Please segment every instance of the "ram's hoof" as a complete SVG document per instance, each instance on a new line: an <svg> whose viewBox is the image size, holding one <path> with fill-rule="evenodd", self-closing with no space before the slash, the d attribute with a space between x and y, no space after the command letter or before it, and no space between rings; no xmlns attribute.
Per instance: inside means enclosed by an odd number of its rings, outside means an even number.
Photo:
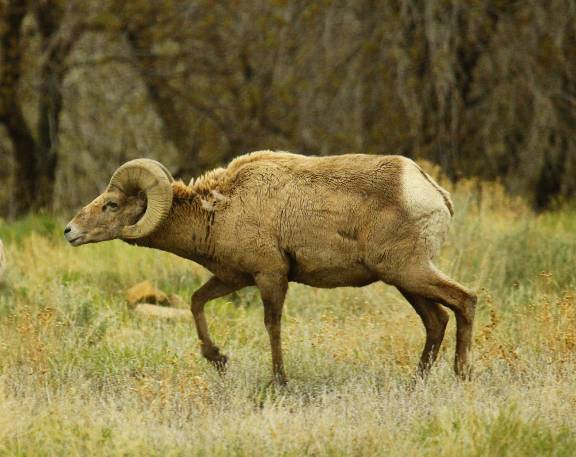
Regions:
<svg viewBox="0 0 576 457"><path fill-rule="evenodd" d="M211 362L217 370L221 373L225 372L226 368L226 365L228 361L228 357L222 354L219 354L217 358L210 360Z"/></svg>
<svg viewBox="0 0 576 457"><path fill-rule="evenodd" d="M274 375L272 379L268 384L268 387L283 387L287 386L288 382L286 375Z"/></svg>
<svg viewBox="0 0 576 457"><path fill-rule="evenodd" d="M218 371L223 372L225 369L228 359L226 356L220 353L219 348L215 347L210 347L206 348L202 347L202 355L209 361L213 364Z"/></svg>

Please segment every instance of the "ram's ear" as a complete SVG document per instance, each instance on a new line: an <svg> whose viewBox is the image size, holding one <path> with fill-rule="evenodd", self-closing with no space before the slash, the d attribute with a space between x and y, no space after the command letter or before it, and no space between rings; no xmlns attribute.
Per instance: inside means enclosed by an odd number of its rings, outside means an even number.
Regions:
<svg viewBox="0 0 576 457"><path fill-rule="evenodd" d="M147 207L147 200L146 195L144 192L140 192L135 196L136 205L143 210L145 210Z"/></svg>

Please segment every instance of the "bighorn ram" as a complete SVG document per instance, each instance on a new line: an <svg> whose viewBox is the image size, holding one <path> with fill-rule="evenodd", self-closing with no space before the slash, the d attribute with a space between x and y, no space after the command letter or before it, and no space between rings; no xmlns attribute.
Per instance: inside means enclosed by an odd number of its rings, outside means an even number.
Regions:
<svg viewBox="0 0 576 457"><path fill-rule="evenodd" d="M65 229L65 238L74 246L119 238L129 243L168 251L201 264L213 273L213 277L193 294L191 308L204 357L222 368L227 360L210 338L203 307L209 301L250 285L258 286L264 304L265 324L271 343L273 371L276 382L286 382L281 349L281 315L289 281L317 287L364 286L379 280L395 286L419 314L426 330L426 340L419 364L419 374L425 374L437 356L448 320L443 305L455 312L457 327L455 372L463 378L469 374L468 362L476 300L475 295L439 271L432 262L445 238L453 210L449 194L411 160L400 156L348 155L325 157L309 157L283 152L260 151L238 157L226 167L210 171L187 186L181 182L175 182L166 168L154 160L138 159L126 163L115 172L106 191L78 213Z"/></svg>

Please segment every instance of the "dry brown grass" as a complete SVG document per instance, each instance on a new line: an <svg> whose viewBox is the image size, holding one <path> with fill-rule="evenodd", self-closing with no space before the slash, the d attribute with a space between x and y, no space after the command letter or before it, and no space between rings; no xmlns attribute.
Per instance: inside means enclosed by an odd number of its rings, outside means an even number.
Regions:
<svg viewBox="0 0 576 457"><path fill-rule="evenodd" d="M115 242L73 250L51 233L60 231L49 221L34 219L0 228L11 261L6 284L0 291L0 455L202 455L206 456L395 455L459 456L464 455L547 455L570 456L576 454L576 267L576 216L566 211L534 217L522 204L501 194L497 185L465 183L455 192L457 213L453 233L439 263L447 273L479 291L480 299L474 346L475 374L471 383L456 382L451 369L454 346L453 318L439 361L426 384L409 385L423 342L423 330L417 317L394 289L378 284L362 289L320 290L292 285L288 298L284 331L289 387L279 390L269 387L269 348L257 295L251 289L208 305L208 315L215 338L232 360L227 374L221 378L200 356L193 328L189 322L140 318L125 306L123 289L146 278L168 292L187 296L208 276L202 269L176 257Z"/></svg>

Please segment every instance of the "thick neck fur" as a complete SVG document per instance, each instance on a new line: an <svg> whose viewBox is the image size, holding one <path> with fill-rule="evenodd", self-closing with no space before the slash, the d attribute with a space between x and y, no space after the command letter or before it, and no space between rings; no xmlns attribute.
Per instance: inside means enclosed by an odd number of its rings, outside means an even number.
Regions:
<svg viewBox="0 0 576 457"><path fill-rule="evenodd" d="M134 244L162 250L202 263L211 258L214 252L214 246L212 232L212 226L214 222L214 212L208 211L204 208L200 195L182 183L173 183L173 203L169 214L165 221L149 236L135 241Z"/></svg>

